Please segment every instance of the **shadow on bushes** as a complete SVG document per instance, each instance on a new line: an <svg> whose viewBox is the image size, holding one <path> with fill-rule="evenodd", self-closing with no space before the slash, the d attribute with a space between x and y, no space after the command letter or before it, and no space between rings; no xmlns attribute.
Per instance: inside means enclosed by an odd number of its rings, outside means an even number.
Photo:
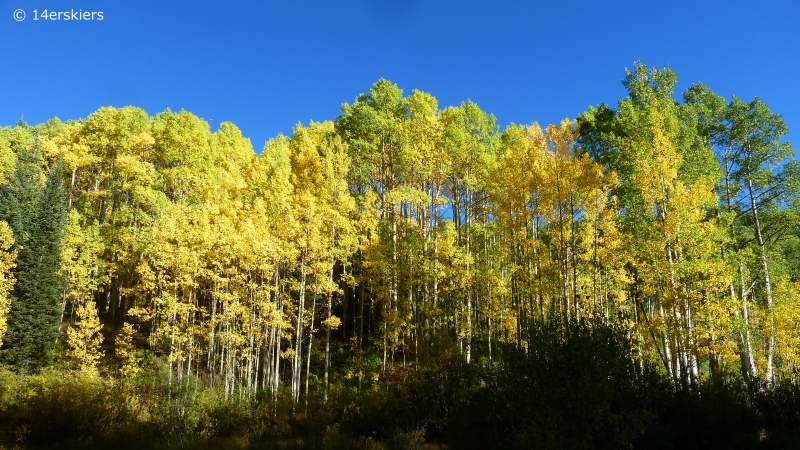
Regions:
<svg viewBox="0 0 800 450"><path fill-rule="evenodd" d="M381 382L361 391L345 384L331 385L327 403L316 393L295 404L289 392L260 392L253 397L240 393L228 397L191 376L169 384L163 366L155 358L146 363L138 377L121 380L87 376L76 372L51 370L35 375L21 376L0 368L0 448L91 448L390 449L610 449L625 448L658 449L761 449L800 448L800 384L789 379L766 391L732 376L709 379L688 390L677 389L656 368L636 365L633 348L622 330L589 319L574 326L555 320L531 329L526 350L510 345L495 346L494 359L466 364L453 343L444 338L419 366L394 367Z"/></svg>

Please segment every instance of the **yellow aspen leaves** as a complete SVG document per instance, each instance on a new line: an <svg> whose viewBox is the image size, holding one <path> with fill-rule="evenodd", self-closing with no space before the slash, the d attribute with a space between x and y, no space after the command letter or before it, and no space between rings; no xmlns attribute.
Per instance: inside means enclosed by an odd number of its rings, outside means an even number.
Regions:
<svg viewBox="0 0 800 450"><path fill-rule="evenodd" d="M75 322L68 327L66 339L68 347L67 356L77 363L79 370L89 375L96 375L98 362L103 358L103 352L101 348L103 337L100 333L102 326L98 317L97 309L93 302L88 301L78 306L75 315Z"/></svg>
<svg viewBox="0 0 800 450"><path fill-rule="evenodd" d="M13 235L11 229L6 222L0 220L0 347L3 342L3 336L7 329L7 316L10 310L11 302L9 296L13 289L15 278L12 271L15 265L16 252L12 250L13 240Z"/></svg>

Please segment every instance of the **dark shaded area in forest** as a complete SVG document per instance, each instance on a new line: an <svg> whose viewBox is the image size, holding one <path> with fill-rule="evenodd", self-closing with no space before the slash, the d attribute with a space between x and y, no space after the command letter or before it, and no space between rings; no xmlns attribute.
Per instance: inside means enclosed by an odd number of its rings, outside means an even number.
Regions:
<svg viewBox="0 0 800 450"><path fill-rule="evenodd" d="M620 330L589 320L580 325L566 325L558 319L530 331L532 338L527 351L504 345L493 359L466 364L450 342L440 342L439 356L420 367L390 372L384 388L359 391L351 387L333 386L326 404L318 394L312 394L295 403L286 389L273 398L268 393L250 401L236 396L227 398L190 378L169 390L164 367L152 358L144 372L132 379L112 381L55 371L25 377L2 371L0 382L0 444L12 448L19 444L33 448L252 448L256 449L329 448L397 449L420 448L538 448L571 449L585 448L706 449L791 448L800 444L800 386L782 382L769 392L747 384L739 377L705 379L692 390L677 389L653 367L632 364L633 348Z"/></svg>

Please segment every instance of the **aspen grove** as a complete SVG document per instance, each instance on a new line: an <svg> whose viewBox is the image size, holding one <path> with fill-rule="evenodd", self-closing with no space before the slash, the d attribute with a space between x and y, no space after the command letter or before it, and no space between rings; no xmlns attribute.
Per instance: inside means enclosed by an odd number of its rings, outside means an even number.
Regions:
<svg viewBox="0 0 800 450"><path fill-rule="evenodd" d="M0 363L16 373L36 374L53 364L94 378L129 379L146 370L147 359L161 363L166 386L194 381L231 399L277 398L282 391L301 409L312 394L327 401L335 386L348 386L358 392L388 389L447 350L467 365L490 365L508 351L536 354L536 335L555 319L568 327L614 327L630 344L629 362L636 378L655 370L676 389L692 390L708 379L729 374L768 391L783 380L796 381L800 363L800 171L781 116L759 100L725 99L697 83L675 100L676 74L636 64L623 81L628 94L615 105L599 105L560 123L498 126L496 118L471 101L441 109L433 95L415 90L408 94L384 78L342 108L336 120L295 126L290 136L277 135L257 153L235 125L225 122L214 133L207 122L186 111L164 111L152 116L137 107L102 107L84 119L0 128Z"/></svg>

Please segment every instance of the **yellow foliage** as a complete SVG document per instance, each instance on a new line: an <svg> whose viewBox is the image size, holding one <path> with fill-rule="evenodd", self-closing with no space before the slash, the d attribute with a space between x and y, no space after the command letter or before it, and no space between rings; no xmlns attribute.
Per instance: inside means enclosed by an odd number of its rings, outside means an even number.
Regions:
<svg viewBox="0 0 800 450"><path fill-rule="evenodd" d="M67 331L67 343L68 347L67 356L77 362L79 369L86 374L97 374L97 365L104 354L101 348L103 337L100 333L102 326L99 320L96 307L91 299L78 306L76 313L76 321L72 323Z"/></svg>
<svg viewBox="0 0 800 450"><path fill-rule="evenodd" d="M15 279L12 271L15 266L16 252L12 250L13 240L13 235L11 229L6 222L0 220L0 346L2 346L2 338L7 329L7 316L10 310L11 304L9 296L14 287Z"/></svg>
<svg viewBox="0 0 800 450"><path fill-rule="evenodd" d="M132 324L126 322L116 335L115 340L115 353L118 360L122 361L122 372L124 376L129 377L138 373L139 369L136 359L136 348L133 342L135 331Z"/></svg>
<svg viewBox="0 0 800 450"><path fill-rule="evenodd" d="M322 325L331 329L332 330L338 329L341 325L342 323L340 318L334 315L331 316L323 321L322 320Z"/></svg>

